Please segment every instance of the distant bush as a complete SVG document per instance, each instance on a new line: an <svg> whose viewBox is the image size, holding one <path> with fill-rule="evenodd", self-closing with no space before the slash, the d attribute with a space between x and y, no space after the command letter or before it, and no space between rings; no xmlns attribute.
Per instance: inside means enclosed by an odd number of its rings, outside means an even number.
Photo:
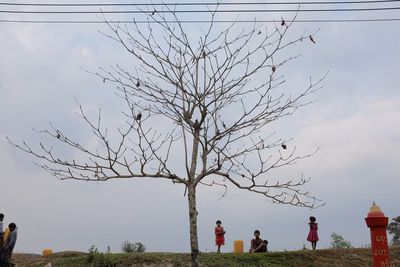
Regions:
<svg viewBox="0 0 400 267"><path fill-rule="evenodd" d="M400 246L400 216L397 217L393 218L392 217L392 222L388 225L387 229L389 233L389 234L393 235L393 237L390 244Z"/></svg>
<svg viewBox="0 0 400 267"><path fill-rule="evenodd" d="M105 253L99 252L99 251L95 245L93 245L89 248L89 252L87 256L87 262L91 264L90 266L95 267L114 267L117 265L116 264L112 258L110 250L110 247L108 247L106 252Z"/></svg>
<svg viewBox="0 0 400 267"><path fill-rule="evenodd" d="M124 241L122 245L121 246L123 252L128 253L140 253L145 252L146 248L143 244L139 242L135 243L128 241Z"/></svg>
<svg viewBox="0 0 400 267"><path fill-rule="evenodd" d="M331 248L338 249L348 248L352 248L352 246L350 242L345 240L341 235L333 232L331 235Z"/></svg>
<svg viewBox="0 0 400 267"><path fill-rule="evenodd" d="M359 247L363 248L371 248L371 244L369 242L368 244L364 244Z"/></svg>

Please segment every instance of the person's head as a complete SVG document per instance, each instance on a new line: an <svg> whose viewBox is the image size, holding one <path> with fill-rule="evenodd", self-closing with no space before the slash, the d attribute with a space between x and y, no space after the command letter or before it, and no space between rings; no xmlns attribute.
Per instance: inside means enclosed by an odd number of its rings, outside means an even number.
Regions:
<svg viewBox="0 0 400 267"><path fill-rule="evenodd" d="M223 223L219 220L217 220L216 223L217 226L219 226Z"/></svg>
<svg viewBox="0 0 400 267"><path fill-rule="evenodd" d="M2 213L0 213L0 221L3 221L4 217L4 214Z"/></svg>
<svg viewBox="0 0 400 267"><path fill-rule="evenodd" d="M309 222L315 222L316 220L317 219L313 216L310 216L309 220L311 221Z"/></svg>
<svg viewBox="0 0 400 267"><path fill-rule="evenodd" d="M259 230L255 230L254 233L254 235L257 239L260 235L260 231Z"/></svg>
<svg viewBox="0 0 400 267"><path fill-rule="evenodd" d="M266 245L268 245L268 241L267 240L263 240L263 242L262 243Z"/></svg>
<svg viewBox="0 0 400 267"><path fill-rule="evenodd" d="M16 228L16 224L14 223L10 223L8 226L8 227L10 230L10 232L14 231Z"/></svg>

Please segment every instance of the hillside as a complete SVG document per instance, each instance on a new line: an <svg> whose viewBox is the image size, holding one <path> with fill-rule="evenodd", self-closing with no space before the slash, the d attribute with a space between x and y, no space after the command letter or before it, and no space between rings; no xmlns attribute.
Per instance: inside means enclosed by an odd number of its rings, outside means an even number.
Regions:
<svg viewBox="0 0 400 267"><path fill-rule="evenodd" d="M300 251L274 252L262 254L252 254L246 253L242 254L222 253L224 254L206 253L201 254L201 261L203 266L216 267L239 267L243 266L254 267L315 267L362 267L371 266L371 262L370 249L339 249L338 250L328 249L313 251ZM149 253L127 254L96 254L92 259L92 263L88 263L88 254L79 252L61 252L45 258L41 256L24 254L17 254L13 257L17 267L34 267L38 266L42 267L51 261L53 267L59 267L107 266L100 263L112 262L119 267L151 267L162 266L166 267L181 266L189 266L190 258L190 254L178 253ZM390 249L391 257L393 266L400 267L400 247ZM95 261L100 264L93 264Z"/></svg>

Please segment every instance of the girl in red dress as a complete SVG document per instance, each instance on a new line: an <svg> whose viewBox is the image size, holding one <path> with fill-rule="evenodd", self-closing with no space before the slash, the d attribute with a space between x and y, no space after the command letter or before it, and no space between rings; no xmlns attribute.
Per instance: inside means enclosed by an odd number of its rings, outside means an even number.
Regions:
<svg viewBox="0 0 400 267"><path fill-rule="evenodd" d="M225 232L223 227L220 225L222 224L220 220L217 220L216 223L217 226L215 228L215 241L217 248L218 246L217 253L220 253L220 249L222 245L225 245L225 241L224 236Z"/></svg>
<svg viewBox="0 0 400 267"><path fill-rule="evenodd" d="M309 233L307 239L307 241L311 242L312 248L314 250L316 249L316 245L318 240L319 240L317 231L318 229L318 225L316 222L316 218L312 216L308 219L310 220L309 225L310 228Z"/></svg>

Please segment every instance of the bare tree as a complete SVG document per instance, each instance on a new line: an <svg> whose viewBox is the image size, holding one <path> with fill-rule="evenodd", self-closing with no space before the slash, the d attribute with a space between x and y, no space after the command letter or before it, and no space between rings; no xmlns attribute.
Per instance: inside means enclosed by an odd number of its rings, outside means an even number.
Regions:
<svg viewBox="0 0 400 267"><path fill-rule="evenodd" d="M197 230L196 189L198 185L221 186L225 194L229 183L241 189L262 195L275 203L314 208L322 203L302 188L309 178L284 181L267 176L271 170L293 164L298 160L311 156L315 152L305 155L297 155L295 146L289 146L288 141L267 133L266 126L279 119L291 115L299 108L309 103L308 96L318 89L323 78L314 82L310 79L299 92L290 92L284 86L284 76L279 74L282 66L298 56L285 56L285 49L301 42L314 43L313 34L303 35L287 40L287 34L294 22L279 21L270 28L254 24L238 32L235 22L225 29L219 29L214 22L215 13L211 12L211 21L200 37L193 41L177 15L166 6L163 12L151 12L147 24L133 23L131 27L108 22L110 32L107 36L119 43L138 63L133 72L117 65L94 72L105 82L115 83L117 94L126 105L126 111L122 114L124 126L118 128L118 136L109 136L107 128L102 126L101 111L95 121L91 120L80 105L80 115L102 145L95 149L89 148L65 134L62 130L50 124L50 128L39 132L80 152L83 158L70 160L58 158L50 145L42 143L36 149L25 142L21 144L10 141L16 147L42 160L41 167L61 180L106 181L113 179L133 179L137 178L166 179L185 187L189 208L191 256L193 266L199 266L199 252ZM173 167L178 159L182 159L181 168ZM162 129L154 125L164 125Z"/></svg>

